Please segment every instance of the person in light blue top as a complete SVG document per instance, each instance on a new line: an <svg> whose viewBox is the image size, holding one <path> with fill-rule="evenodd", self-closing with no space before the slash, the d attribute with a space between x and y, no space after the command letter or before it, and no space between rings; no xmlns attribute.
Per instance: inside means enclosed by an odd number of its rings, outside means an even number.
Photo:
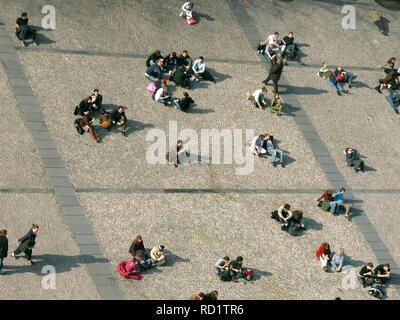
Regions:
<svg viewBox="0 0 400 320"><path fill-rule="evenodd" d="M341 272L344 261L344 251L341 247L333 256L331 260L331 264L335 272Z"/></svg>
<svg viewBox="0 0 400 320"><path fill-rule="evenodd" d="M339 192L335 194L331 202L330 203L330 212L334 214L337 213L338 213L339 207L340 204L341 206L344 202L344 192L346 191L345 188L341 188Z"/></svg>

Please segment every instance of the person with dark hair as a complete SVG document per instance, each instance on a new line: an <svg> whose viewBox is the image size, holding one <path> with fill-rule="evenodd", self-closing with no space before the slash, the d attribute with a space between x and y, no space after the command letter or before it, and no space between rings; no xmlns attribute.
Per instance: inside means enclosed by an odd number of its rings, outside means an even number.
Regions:
<svg viewBox="0 0 400 320"><path fill-rule="evenodd" d="M333 190L331 189L327 189L322 195L320 198L316 199L317 202L322 200L323 199L330 202L331 200L332 202L333 194Z"/></svg>
<svg viewBox="0 0 400 320"><path fill-rule="evenodd" d="M129 261L121 261L117 266L118 273L123 277L132 279L139 280L143 278L143 276L140 272L140 266L136 258L134 256L133 259Z"/></svg>
<svg viewBox="0 0 400 320"><path fill-rule="evenodd" d="M191 86L190 81L190 76L192 72L190 68L190 70L188 70L183 66L179 66L174 73L170 76L169 80L175 82L176 86L180 86L184 88L190 89Z"/></svg>
<svg viewBox="0 0 400 320"><path fill-rule="evenodd" d="M328 264L330 260L330 255L331 253L330 246L328 243L324 243L317 249L316 254L318 260L319 260L323 267L323 271L328 272Z"/></svg>
<svg viewBox="0 0 400 320"><path fill-rule="evenodd" d="M139 263L140 267L145 268L151 267L153 264L152 265L152 260L147 254L145 250L140 248L141 249L137 249L135 254L134 259Z"/></svg>
<svg viewBox="0 0 400 320"><path fill-rule="evenodd" d="M187 71L191 70L191 67L193 63L193 61L189 55L188 54L187 50L183 50L182 54L178 57L178 65L182 67Z"/></svg>
<svg viewBox="0 0 400 320"><path fill-rule="evenodd" d="M364 161L360 159L359 154L358 156L357 150L350 148L346 148L345 151L346 160L348 168L349 167L354 167L356 173L359 171L363 171L364 173Z"/></svg>
<svg viewBox="0 0 400 320"><path fill-rule="evenodd" d="M283 69L283 60L280 56L277 60L276 64L273 65L270 70L268 77L262 82L266 85L268 84L269 80L272 80L273 81L274 89L274 93L278 93L278 82L281 76Z"/></svg>
<svg viewBox="0 0 400 320"><path fill-rule="evenodd" d="M267 101L265 99L265 94L267 93L267 89L266 86L263 86L259 89L255 90L252 94L249 93L245 94L247 95L247 99L251 101L255 107L257 107L261 109L266 108L268 105Z"/></svg>
<svg viewBox="0 0 400 320"><path fill-rule="evenodd" d="M33 224L31 229L29 230L27 234L19 239L18 240L20 243L16 250L11 254L15 259L17 257L16 256L22 252L24 252L27 259L30 263L32 265L36 264L32 261L32 251L35 245L35 240L37 236L39 228L39 226L35 224Z"/></svg>
<svg viewBox="0 0 400 320"><path fill-rule="evenodd" d="M331 202L330 203L330 212L333 214L337 214L339 211L339 206L344 204L344 198L345 188L341 188L339 192L336 193L333 197Z"/></svg>
<svg viewBox="0 0 400 320"><path fill-rule="evenodd" d="M189 149L183 145L183 141L182 140L178 140L177 142L176 149L172 149L171 151L167 153L167 159L176 169L178 166L178 164L181 164L181 157L183 157L188 158L190 155Z"/></svg>
<svg viewBox="0 0 400 320"><path fill-rule="evenodd" d="M242 265L243 265L243 258L240 256L239 255L236 259L231 261L228 266L230 274L233 279L243 278L245 275L244 269Z"/></svg>
<svg viewBox="0 0 400 320"><path fill-rule="evenodd" d="M122 133L126 138L127 126L126 128L127 118L125 114L123 106L118 106L117 110L113 111L113 112L111 115L109 122L108 130L110 131L112 127L112 126L117 125L117 126L122 128Z"/></svg>
<svg viewBox="0 0 400 320"><path fill-rule="evenodd" d="M216 83L215 79L214 78L208 70L206 70L204 59L202 56L198 56L200 57L196 60L194 62L192 68L193 73L194 71L194 75L195 81L199 81L199 77L201 76L204 80L207 80Z"/></svg>
<svg viewBox="0 0 400 320"><path fill-rule="evenodd" d="M280 163L283 168L285 167L284 159L283 155L283 151L275 147L273 136L272 136L269 134L264 134L263 145L263 149L265 149L268 153L268 154L272 155L272 157L271 161L274 167L276 167L276 158L277 154L279 155L280 159Z"/></svg>
<svg viewBox="0 0 400 320"><path fill-rule="evenodd" d="M342 96L341 92L348 93L348 91L343 89L343 88L341 84L336 78L334 72L332 71L328 68L328 64L327 62L323 62L322 66L318 74L322 78L328 82L329 84L337 94L337 95Z"/></svg>
<svg viewBox="0 0 400 320"><path fill-rule="evenodd" d="M146 78L149 80L154 82L161 81L162 75L162 69L161 71L162 65L162 61L163 60L159 59L155 63L148 67L148 68L145 73Z"/></svg>
<svg viewBox="0 0 400 320"><path fill-rule="evenodd" d="M157 50L151 54L146 61L146 67L149 68L149 67L157 62L157 60L162 60L163 58L163 57L160 50Z"/></svg>
<svg viewBox="0 0 400 320"><path fill-rule="evenodd" d="M183 92L182 97L178 99L175 99L174 102L175 108L177 108L186 113L192 103L194 103L194 101L189 95L187 92Z"/></svg>
<svg viewBox="0 0 400 320"><path fill-rule="evenodd" d="M99 143L99 139L95 130L92 124L95 119L90 116L89 114L85 114L81 119L79 122L79 126L85 131L90 133L93 140L97 143Z"/></svg>
<svg viewBox="0 0 400 320"><path fill-rule="evenodd" d="M379 284L386 284L390 281L391 277L390 266L389 264L381 264L377 266L374 271L374 276L376 280Z"/></svg>
<svg viewBox="0 0 400 320"><path fill-rule="evenodd" d="M281 101L279 93L276 92L274 95L274 99L271 105L271 113L276 113L277 116L280 116L282 111L282 101Z"/></svg>
<svg viewBox="0 0 400 320"><path fill-rule="evenodd" d="M228 269L229 261L230 260L228 256L226 256L223 258L218 259L218 260L213 267L214 274L215 273L218 277L221 273L221 272Z"/></svg>
<svg viewBox="0 0 400 320"><path fill-rule="evenodd" d="M176 52L172 52L172 53L165 57L163 63L163 71L168 72L170 77L175 72L178 66L178 58L176 54Z"/></svg>
<svg viewBox="0 0 400 320"><path fill-rule="evenodd" d="M164 248L166 248L162 245L159 245L155 247L150 251L150 256L153 265L157 265L158 266L164 264L165 262Z"/></svg>
<svg viewBox="0 0 400 320"><path fill-rule="evenodd" d="M260 157L266 155L266 150L263 146L264 140L264 136L263 134L259 134L259 135L254 137L251 144L250 149L253 154Z"/></svg>
<svg viewBox="0 0 400 320"><path fill-rule="evenodd" d="M93 93L91 97L91 109L94 110L98 110L101 114L105 114L105 111L103 107L102 108L102 103L103 99L101 94L100 94L98 89L94 89Z"/></svg>
<svg viewBox="0 0 400 320"><path fill-rule="evenodd" d="M287 231L289 224L289 220L293 217L293 213L290 210L291 206L289 204L285 204L278 208L278 216L282 231Z"/></svg>
<svg viewBox="0 0 400 320"><path fill-rule="evenodd" d="M292 210L292 218L288 220L288 231L290 231L291 228L293 228L300 231L304 231L306 229L303 218L303 214L302 211L298 210L294 210L293 212ZM297 235L297 232L288 232L293 235Z"/></svg>
<svg viewBox="0 0 400 320"><path fill-rule="evenodd" d="M387 64L382 65L378 65L379 68L383 69L386 74L393 72L398 75L398 69L396 69L394 68L396 60L396 58L395 57L391 57L386 63Z"/></svg>
<svg viewBox="0 0 400 320"><path fill-rule="evenodd" d="M190 298L190 300L205 300L205 294L202 292L197 293L193 294Z"/></svg>
<svg viewBox="0 0 400 320"><path fill-rule="evenodd" d="M204 295L204 299L202 300L216 301L218 297L218 291L216 290L215 290L211 291L211 292Z"/></svg>
<svg viewBox="0 0 400 320"><path fill-rule="evenodd" d="M40 45L36 39L37 35L36 34L36 30L30 26L28 24L28 14L25 12L23 12L20 17L16 20L16 35L19 40L22 41L25 47L27 46L26 39L27 39L31 37L33 42L36 46Z"/></svg>
<svg viewBox="0 0 400 320"><path fill-rule="evenodd" d="M370 12L369 10L369 14L371 22L375 24L379 29L379 30L383 35L387 36L386 28L384 22L382 21L382 17L379 11L375 10L371 10Z"/></svg>
<svg viewBox="0 0 400 320"><path fill-rule="evenodd" d="M364 289L367 286L371 285L374 283L373 272L373 263L369 262L364 266L363 266L359 272L358 277L358 279Z"/></svg>
<svg viewBox="0 0 400 320"><path fill-rule="evenodd" d="M280 41L281 47L282 57L284 60L284 64L287 65L287 61L286 57L289 55L292 61L298 58L298 48L296 44L294 42L294 37L293 32L289 32L288 36L286 36ZM300 63L300 60L298 60L298 63Z"/></svg>
<svg viewBox="0 0 400 320"><path fill-rule="evenodd" d="M145 246L144 248L143 240L141 235L137 235L135 239L133 241L129 249L129 253L134 257L139 249L141 249L145 251Z"/></svg>
<svg viewBox="0 0 400 320"><path fill-rule="evenodd" d="M4 258L6 258L8 254L8 247L7 230L3 230L5 229L1 230L0 231L0 275L4 274L3 268L4 264L3 265Z"/></svg>
<svg viewBox="0 0 400 320"><path fill-rule="evenodd" d="M353 87L352 86L353 80L357 78L357 75L355 75L343 69L343 68L339 66L335 69L334 74L335 76L337 81L343 83L348 83L349 88Z"/></svg>
<svg viewBox="0 0 400 320"><path fill-rule="evenodd" d="M91 108L92 98L93 97L87 97L80 102L79 106L76 106L74 113L74 115L79 115L83 116L88 114Z"/></svg>

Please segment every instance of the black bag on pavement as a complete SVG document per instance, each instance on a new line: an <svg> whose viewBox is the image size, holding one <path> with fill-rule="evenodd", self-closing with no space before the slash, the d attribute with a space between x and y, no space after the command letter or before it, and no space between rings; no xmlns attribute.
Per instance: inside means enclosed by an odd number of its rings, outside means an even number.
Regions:
<svg viewBox="0 0 400 320"><path fill-rule="evenodd" d="M232 280L232 278L229 272L230 271L225 270L221 272L220 275L220 279L225 282L233 281Z"/></svg>
<svg viewBox="0 0 400 320"><path fill-rule="evenodd" d="M80 120L83 118L79 118L74 121L74 125L76 128L77 132L81 135L85 134L84 133L84 130L82 129L80 125Z"/></svg>

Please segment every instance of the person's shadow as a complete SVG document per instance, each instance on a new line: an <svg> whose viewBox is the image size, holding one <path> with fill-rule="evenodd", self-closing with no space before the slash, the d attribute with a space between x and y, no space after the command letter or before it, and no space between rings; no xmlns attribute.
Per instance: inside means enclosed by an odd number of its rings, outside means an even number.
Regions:
<svg viewBox="0 0 400 320"><path fill-rule="evenodd" d="M281 91L282 94L290 94L309 95L316 95L323 94L328 92L328 90L323 89L319 89L312 87L301 87L290 85L279 85L279 89L280 88L282 87L286 89L285 91Z"/></svg>
<svg viewBox="0 0 400 320"><path fill-rule="evenodd" d="M174 266L175 263L186 263L190 262L190 259L188 258L183 258L175 254L168 250L166 250L164 251L165 257L165 263L161 266L166 267L170 267Z"/></svg>
<svg viewBox="0 0 400 320"><path fill-rule="evenodd" d="M260 277L266 276L264 277L269 277L273 275L273 273L267 271L263 271L255 268L249 267L245 267L253 271L253 278L251 282L253 281L257 281L258 280L262 278Z"/></svg>
<svg viewBox="0 0 400 320"><path fill-rule="evenodd" d="M303 220L303 222L306 228L306 230L321 230L323 229L323 225L320 223L311 218L307 217L304 217ZM324 214L324 211L323 212Z"/></svg>
<svg viewBox="0 0 400 320"><path fill-rule="evenodd" d="M207 67L206 69L209 71L216 81L217 83L220 82L224 81L224 80L232 78L230 75L224 74L216 71L215 69Z"/></svg>
<svg viewBox="0 0 400 320"><path fill-rule="evenodd" d="M203 18L208 21L215 21L215 19L210 16L209 15L197 12L196 11L193 15L193 17L196 21L197 23L201 21Z"/></svg>

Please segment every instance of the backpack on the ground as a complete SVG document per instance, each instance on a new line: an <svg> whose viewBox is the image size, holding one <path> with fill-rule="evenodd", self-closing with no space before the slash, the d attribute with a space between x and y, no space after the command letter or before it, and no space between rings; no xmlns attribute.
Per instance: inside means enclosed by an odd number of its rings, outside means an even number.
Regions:
<svg viewBox="0 0 400 320"><path fill-rule="evenodd" d="M384 297L384 293L383 289L381 285L374 284L368 291L368 293L376 298L381 299L385 298Z"/></svg>
<svg viewBox="0 0 400 320"><path fill-rule="evenodd" d="M221 272L220 275L220 279L223 281L227 282L232 281L232 278L229 271L227 270L225 270Z"/></svg>
<svg viewBox="0 0 400 320"><path fill-rule="evenodd" d="M279 218L278 211L276 210L272 212L271 213L271 218L274 219L279 222Z"/></svg>
<svg viewBox="0 0 400 320"><path fill-rule="evenodd" d="M300 224L296 223L290 223L290 224L287 231L290 235L294 236L298 236L302 233L302 229Z"/></svg>
<svg viewBox="0 0 400 320"><path fill-rule="evenodd" d="M84 130L81 128L80 123L80 122L82 118L79 118L74 121L74 125L76 128L77 132L81 135L85 134L84 133Z"/></svg>
<svg viewBox="0 0 400 320"><path fill-rule="evenodd" d="M330 202L327 200L323 200L319 202L318 206L321 207L322 210L326 211L330 211Z"/></svg>

